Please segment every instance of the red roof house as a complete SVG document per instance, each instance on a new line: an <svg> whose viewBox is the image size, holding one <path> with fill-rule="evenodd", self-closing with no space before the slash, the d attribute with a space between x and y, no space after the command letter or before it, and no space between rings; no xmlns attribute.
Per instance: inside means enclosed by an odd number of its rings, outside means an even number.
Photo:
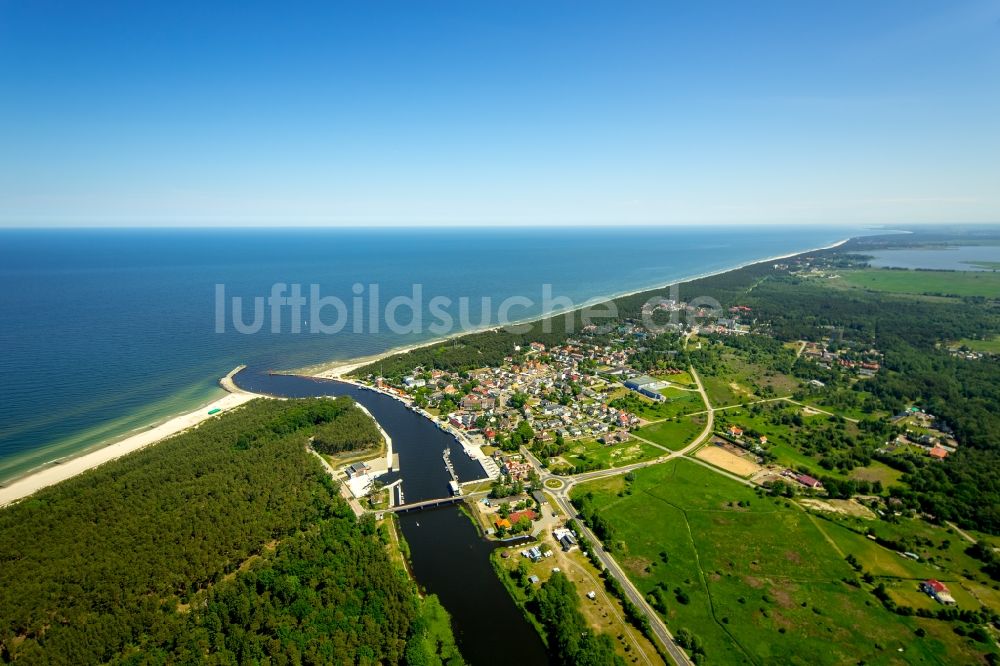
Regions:
<svg viewBox="0 0 1000 666"><path fill-rule="evenodd" d="M956 604L955 600L950 594L950 592L946 585L934 579L929 579L921 583L921 589L941 604Z"/></svg>
<svg viewBox="0 0 1000 666"><path fill-rule="evenodd" d="M803 485L810 488L818 488L822 487L822 483L818 480L808 475L804 474L799 474L796 478L797 481Z"/></svg>
<svg viewBox="0 0 1000 666"><path fill-rule="evenodd" d="M517 524L522 518L526 518L529 520L534 520L537 515L534 510L529 509L511 513L508 518L509 522L513 525Z"/></svg>

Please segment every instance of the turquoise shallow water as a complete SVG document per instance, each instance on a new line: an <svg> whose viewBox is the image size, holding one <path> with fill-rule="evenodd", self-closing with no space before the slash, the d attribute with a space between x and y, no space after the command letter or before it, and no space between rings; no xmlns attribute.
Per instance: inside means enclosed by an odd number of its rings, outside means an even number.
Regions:
<svg viewBox="0 0 1000 666"><path fill-rule="evenodd" d="M470 299L469 325L495 323L500 300L517 294L535 303L510 310L511 319L540 314L543 284L550 284L552 293L578 304L591 297L613 295L833 243L864 230L826 227L657 228L653 229L500 229L82 230L0 230L0 479L8 479L54 459L82 451L208 401L218 394L217 379L240 363L281 369L377 353L394 347L439 337L429 300L436 296L452 300L447 311L457 323L461 296ZM262 331L244 335L235 330L231 297L244 297L240 321L253 322L253 297L266 297L278 282L302 285L307 297L310 283L319 285L321 297L338 297L346 306L345 328L336 335L310 331L308 307L301 312L300 333L293 333L291 308L283 309L275 333L265 304ZM395 296L411 295L414 282L422 287L424 324L418 333L397 333L386 329L384 306ZM225 332L217 332L217 285L225 285ZM336 308L326 307L320 319L330 326L337 320ZM492 320L483 320L481 297L491 297ZM361 290L362 318L353 318L356 290ZM379 307L372 307L372 284L378 284ZM407 324L410 311L402 307L396 320Z"/></svg>

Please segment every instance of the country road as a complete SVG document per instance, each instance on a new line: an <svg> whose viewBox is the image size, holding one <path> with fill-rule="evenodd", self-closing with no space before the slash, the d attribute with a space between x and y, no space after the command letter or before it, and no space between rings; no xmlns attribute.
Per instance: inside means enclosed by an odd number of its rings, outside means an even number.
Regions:
<svg viewBox="0 0 1000 666"><path fill-rule="evenodd" d="M682 457L701 446L713 433L715 411L712 407L700 378L692 366L690 372L696 383L697 389L705 405L706 424L702 432L683 448L653 460L615 468L584 473L569 477L561 477L551 474L527 448L521 448L525 457L534 467L542 480L557 479L564 484L561 488L548 490L561 510L569 517L577 516L569 498L571 489L578 483L621 475L637 469L665 462L671 459ZM649 620L652 630L673 661L680 666L688 666L693 664L683 649L678 645L662 620L588 526L578 519L577 524L581 534L592 544L596 555L604 567L621 585L629 601L639 608Z"/></svg>

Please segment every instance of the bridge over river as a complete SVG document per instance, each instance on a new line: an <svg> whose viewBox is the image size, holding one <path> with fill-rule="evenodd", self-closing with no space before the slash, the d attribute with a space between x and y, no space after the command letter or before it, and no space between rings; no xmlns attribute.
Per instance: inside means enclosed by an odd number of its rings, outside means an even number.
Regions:
<svg viewBox="0 0 1000 666"><path fill-rule="evenodd" d="M487 496L489 492L478 492L467 495L458 495L442 498L421 501L390 507L386 511L398 513L405 513L454 504L460 502L465 499L471 499L476 500Z"/></svg>

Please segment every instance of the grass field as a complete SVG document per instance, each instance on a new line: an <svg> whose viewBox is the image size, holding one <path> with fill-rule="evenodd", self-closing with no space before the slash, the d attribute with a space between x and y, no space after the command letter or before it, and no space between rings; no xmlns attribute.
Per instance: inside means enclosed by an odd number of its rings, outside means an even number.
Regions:
<svg viewBox="0 0 1000 666"><path fill-rule="evenodd" d="M901 479L903 475L902 471L895 469L879 461L873 460L869 466L856 468L847 474L847 477L854 480L863 480L871 482L878 481L882 483L884 488L888 488L891 485L903 485Z"/></svg>
<svg viewBox="0 0 1000 666"><path fill-rule="evenodd" d="M935 567L935 577L946 582L951 586L958 583L977 592L981 603L1000 613L1000 585L981 572L982 564L965 552L970 544L950 527L934 525L922 520L902 517L893 522L863 520L841 515L829 516L830 521L856 532L872 529L878 537L900 543L904 549L918 554L921 558L921 564L899 558L916 575L920 575L923 567ZM856 553L860 561L862 554Z"/></svg>
<svg viewBox="0 0 1000 666"><path fill-rule="evenodd" d="M794 377L780 372L760 362L751 362L746 355L720 343L715 343L715 348L721 350L720 365L711 373L703 373L702 381L710 401L714 407L725 407L754 401L763 398L790 395L801 386L801 382Z"/></svg>
<svg viewBox="0 0 1000 666"><path fill-rule="evenodd" d="M645 426L636 431L637 435L675 451L683 448L692 441L703 430L705 423L705 417L700 415L685 417L680 417L678 421L668 420Z"/></svg>
<svg viewBox="0 0 1000 666"><path fill-rule="evenodd" d="M775 463L792 468L805 468L812 476L830 476L847 479L880 480L885 487L899 484L902 473L876 460L866 467L860 467L845 473L839 470L826 470L820 466L818 458L803 452L796 445L797 434L803 429L794 425L774 422L777 415L798 413L803 415L805 427L826 427L830 425L828 416L821 414L805 415L800 407L786 401L776 401L757 405L745 406L717 412L716 428L723 431L728 423L765 434L768 439L767 449L775 455ZM857 433L857 426L847 423L842 425L849 433Z"/></svg>
<svg viewBox="0 0 1000 666"><path fill-rule="evenodd" d="M737 382L742 386L748 386L751 390L756 392L768 388L772 391L772 395L787 395L795 391L802 383L793 376L784 374L759 363L753 363L733 352L727 352L724 357L729 368L729 372L735 375Z"/></svg>
<svg viewBox="0 0 1000 666"><path fill-rule="evenodd" d="M969 296L981 296L995 298L1000 298L1000 273L981 271L924 271L873 269L844 271L836 281L853 287L876 291L924 295Z"/></svg>
<svg viewBox="0 0 1000 666"><path fill-rule="evenodd" d="M866 550L875 545L864 537L810 515L793 504L757 496L753 490L684 459L636 471L631 493L618 494L625 483L619 478L578 485L573 496L590 492L603 518L610 523L625 551L616 548L615 556L641 591L659 602L669 629L688 628L704 642L708 663L806 664L975 663L988 648L953 634L950 625L940 621L897 616L885 610L870 593L842 582L856 575L844 559L848 551L887 570L920 576L914 562L895 562ZM918 626L925 627L928 636L919 638L913 633Z"/></svg>
<svg viewBox="0 0 1000 666"><path fill-rule="evenodd" d="M930 578L937 577L948 582L950 578L942 575L941 571L926 563L912 560L889 550L866 538L859 539L858 534L831 520L815 518L818 529L831 539L845 555L854 555L864 569L874 575L908 580L915 583Z"/></svg>
<svg viewBox="0 0 1000 666"><path fill-rule="evenodd" d="M973 351L987 353L1000 354L1000 336L996 336L988 340L962 339L948 346L955 348L966 347Z"/></svg>
<svg viewBox="0 0 1000 666"><path fill-rule="evenodd" d="M802 404L815 409L831 413L849 419L860 420L866 418L872 418L884 414L884 412L876 413L868 413L859 407L847 407L832 405L821 400L813 399L808 397L802 400Z"/></svg>
<svg viewBox="0 0 1000 666"><path fill-rule="evenodd" d="M737 382L735 377L727 375L719 376L713 375L702 377L702 381L710 402L715 408L739 404L758 399L755 395L751 393L748 387Z"/></svg>
<svg viewBox="0 0 1000 666"><path fill-rule="evenodd" d="M631 440L627 442L610 446L605 446L593 439L586 439L569 442L567 451L561 456L574 465L586 465L590 463L595 463L603 468L616 467L654 458L664 453L661 449L637 440Z"/></svg>
<svg viewBox="0 0 1000 666"><path fill-rule="evenodd" d="M682 386L692 387L696 384L687 370L679 373L671 374L653 372L651 376Z"/></svg>
<svg viewBox="0 0 1000 666"><path fill-rule="evenodd" d="M668 399L664 401L656 401L628 390L624 395L625 409L648 421L657 421L704 410L705 406L698 392L681 390L674 388L666 388L661 393Z"/></svg>

